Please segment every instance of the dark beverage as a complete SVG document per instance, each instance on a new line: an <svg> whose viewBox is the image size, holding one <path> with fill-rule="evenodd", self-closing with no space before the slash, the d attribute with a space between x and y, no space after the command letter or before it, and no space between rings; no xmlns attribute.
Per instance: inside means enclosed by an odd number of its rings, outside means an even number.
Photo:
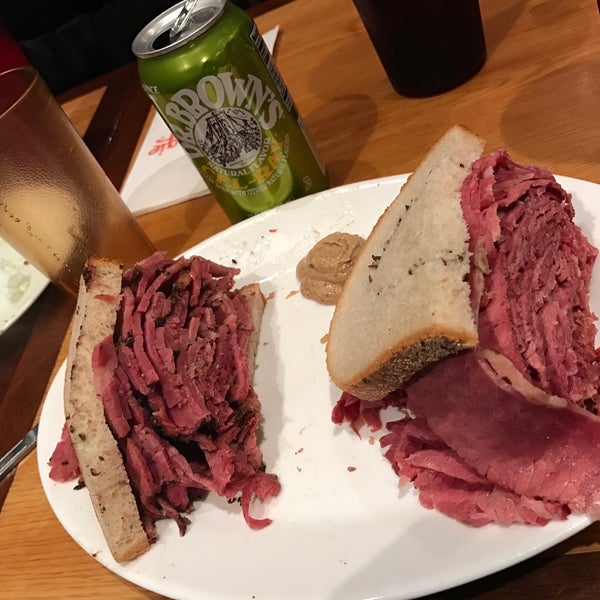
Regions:
<svg viewBox="0 0 600 600"><path fill-rule="evenodd" d="M451 89L465 82L480 70L486 59L486 48L478 0L353 0L390 81L397 92L406 96L419 97L437 94Z"/></svg>

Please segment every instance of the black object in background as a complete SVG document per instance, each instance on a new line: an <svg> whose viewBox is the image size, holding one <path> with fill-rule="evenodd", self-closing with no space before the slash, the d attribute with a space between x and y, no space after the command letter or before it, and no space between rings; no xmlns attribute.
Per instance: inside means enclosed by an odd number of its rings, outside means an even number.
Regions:
<svg viewBox="0 0 600 600"><path fill-rule="evenodd" d="M393 87L399 94L414 97L430 96L450 90L468 80L480 70L486 59L486 48L478 0L353 0L381 62Z"/></svg>

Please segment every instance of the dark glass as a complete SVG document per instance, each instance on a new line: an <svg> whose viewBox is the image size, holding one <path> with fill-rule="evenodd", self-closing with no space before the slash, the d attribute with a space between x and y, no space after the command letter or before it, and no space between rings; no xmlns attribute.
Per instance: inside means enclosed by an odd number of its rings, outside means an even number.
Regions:
<svg viewBox="0 0 600 600"><path fill-rule="evenodd" d="M404 96L419 97L437 94L451 89L468 80L480 70L486 59L486 48L478 0L353 0L388 77L395 90Z"/></svg>

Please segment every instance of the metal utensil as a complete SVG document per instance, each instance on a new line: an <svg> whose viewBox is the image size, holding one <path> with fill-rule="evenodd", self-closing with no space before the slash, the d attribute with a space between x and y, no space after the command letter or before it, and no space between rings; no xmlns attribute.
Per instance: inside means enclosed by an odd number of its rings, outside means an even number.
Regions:
<svg viewBox="0 0 600 600"><path fill-rule="evenodd" d="M38 425L36 424L33 428L24 435L22 439L15 444L5 455L0 458L0 481L2 481L13 469L17 467L20 463L35 447L37 443L38 431Z"/></svg>

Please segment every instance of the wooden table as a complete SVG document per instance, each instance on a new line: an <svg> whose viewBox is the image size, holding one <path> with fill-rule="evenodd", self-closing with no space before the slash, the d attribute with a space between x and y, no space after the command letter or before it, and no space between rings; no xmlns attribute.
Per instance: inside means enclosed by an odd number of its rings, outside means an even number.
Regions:
<svg viewBox="0 0 600 600"><path fill-rule="evenodd" d="M488 48L488 62L477 76L454 91L433 98L411 99L398 96L389 85L350 0L296 0L256 17L261 30L281 25L275 58L329 171L333 186L412 170L435 139L452 123L460 122L488 139L488 151L506 145L516 160L544 165L556 173L600 182L600 19L596 5L588 0L553 2L546 0L480 0ZM82 598L91 597L147 598L158 597L116 577L83 552L63 530L44 499L33 453L19 468L0 515L0 598ZM49 377L65 357L63 337L72 309L71 301L51 286L26 316L0 338L0 445L8 447L32 424ZM600 526L596 524L560 545L513 568L434 597L439 598L600 598ZM148 105L136 84L134 70L129 67L62 97L63 106L113 180L121 184L147 114ZM224 214L211 197L187 202L140 217L140 223L157 247L173 256L228 226ZM267 9L282 2L266 3Z"/></svg>

